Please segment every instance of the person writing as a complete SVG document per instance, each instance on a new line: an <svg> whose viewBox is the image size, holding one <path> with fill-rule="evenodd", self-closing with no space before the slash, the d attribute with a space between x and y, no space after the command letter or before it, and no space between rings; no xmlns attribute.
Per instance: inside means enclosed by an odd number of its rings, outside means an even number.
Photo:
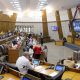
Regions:
<svg viewBox="0 0 80 80"><path fill-rule="evenodd" d="M23 56L19 57L16 62L16 65L21 73L26 74L27 74L28 69L33 69L33 67L30 63L29 58L29 53L28 52L24 52Z"/></svg>

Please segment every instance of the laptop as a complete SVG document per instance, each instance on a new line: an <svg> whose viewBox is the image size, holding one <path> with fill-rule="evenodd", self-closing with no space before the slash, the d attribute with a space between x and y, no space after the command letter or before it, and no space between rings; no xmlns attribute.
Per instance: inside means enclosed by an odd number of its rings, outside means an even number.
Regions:
<svg viewBox="0 0 80 80"><path fill-rule="evenodd" d="M35 65L39 65L40 61L38 59L34 59L33 61L32 59L32 64Z"/></svg>
<svg viewBox="0 0 80 80"><path fill-rule="evenodd" d="M56 71L60 71L65 69L65 66L63 65L56 65L55 68Z"/></svg>

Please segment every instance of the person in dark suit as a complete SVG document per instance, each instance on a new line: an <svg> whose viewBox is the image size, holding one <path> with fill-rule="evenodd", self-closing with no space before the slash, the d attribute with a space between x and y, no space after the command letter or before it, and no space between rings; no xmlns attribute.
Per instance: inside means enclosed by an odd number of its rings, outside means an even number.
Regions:
<svg viewBox="0 0 80 80"><path fill-rule="evenodd" d="M40 35L40 43L43 47L43 36L41 32Z"/></svg>

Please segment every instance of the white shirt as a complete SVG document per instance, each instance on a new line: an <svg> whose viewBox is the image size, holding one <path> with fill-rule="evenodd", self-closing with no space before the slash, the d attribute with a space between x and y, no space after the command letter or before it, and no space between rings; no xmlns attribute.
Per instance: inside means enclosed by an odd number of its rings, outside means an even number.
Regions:
<svg viewBox="0 0 80 80"><path fill-rule="evenodd" d="M29 60L24 56L22 56L18 58L16 62L16 65L21 73L26 74L27 74L28 69L33 69L32 65L31 65Z"/></svg>
<svg viewBox="0 0 80 80"><path fill-rule="evenodd" d="M30 57L32 58L34 52L33 49L30 48L29 51Z"/></svg>
<svg viewBox="0 0 80 80"><path fill-rule="evenodd" d="M36 45L37 44L37 40L35 39L33 39L33 45Z"/></svg>

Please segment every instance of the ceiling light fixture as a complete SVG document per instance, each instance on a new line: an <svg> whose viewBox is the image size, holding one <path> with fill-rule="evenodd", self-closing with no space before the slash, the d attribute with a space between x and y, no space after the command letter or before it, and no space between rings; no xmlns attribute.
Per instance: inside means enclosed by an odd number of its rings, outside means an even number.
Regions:
<svg viewBox="0 0 80 80"><path fill-rule="evenodd" d="M13 7L14 8L20 11L21 9L21 8L19 0L10 0L10 2Z"/></svg>
<svg viewBox="0 0 80 80"><path fill-rule="evenodd" d="M39 10L43 10L47 5L48 4L47 0L39 0L38 6Z"/></svg>

